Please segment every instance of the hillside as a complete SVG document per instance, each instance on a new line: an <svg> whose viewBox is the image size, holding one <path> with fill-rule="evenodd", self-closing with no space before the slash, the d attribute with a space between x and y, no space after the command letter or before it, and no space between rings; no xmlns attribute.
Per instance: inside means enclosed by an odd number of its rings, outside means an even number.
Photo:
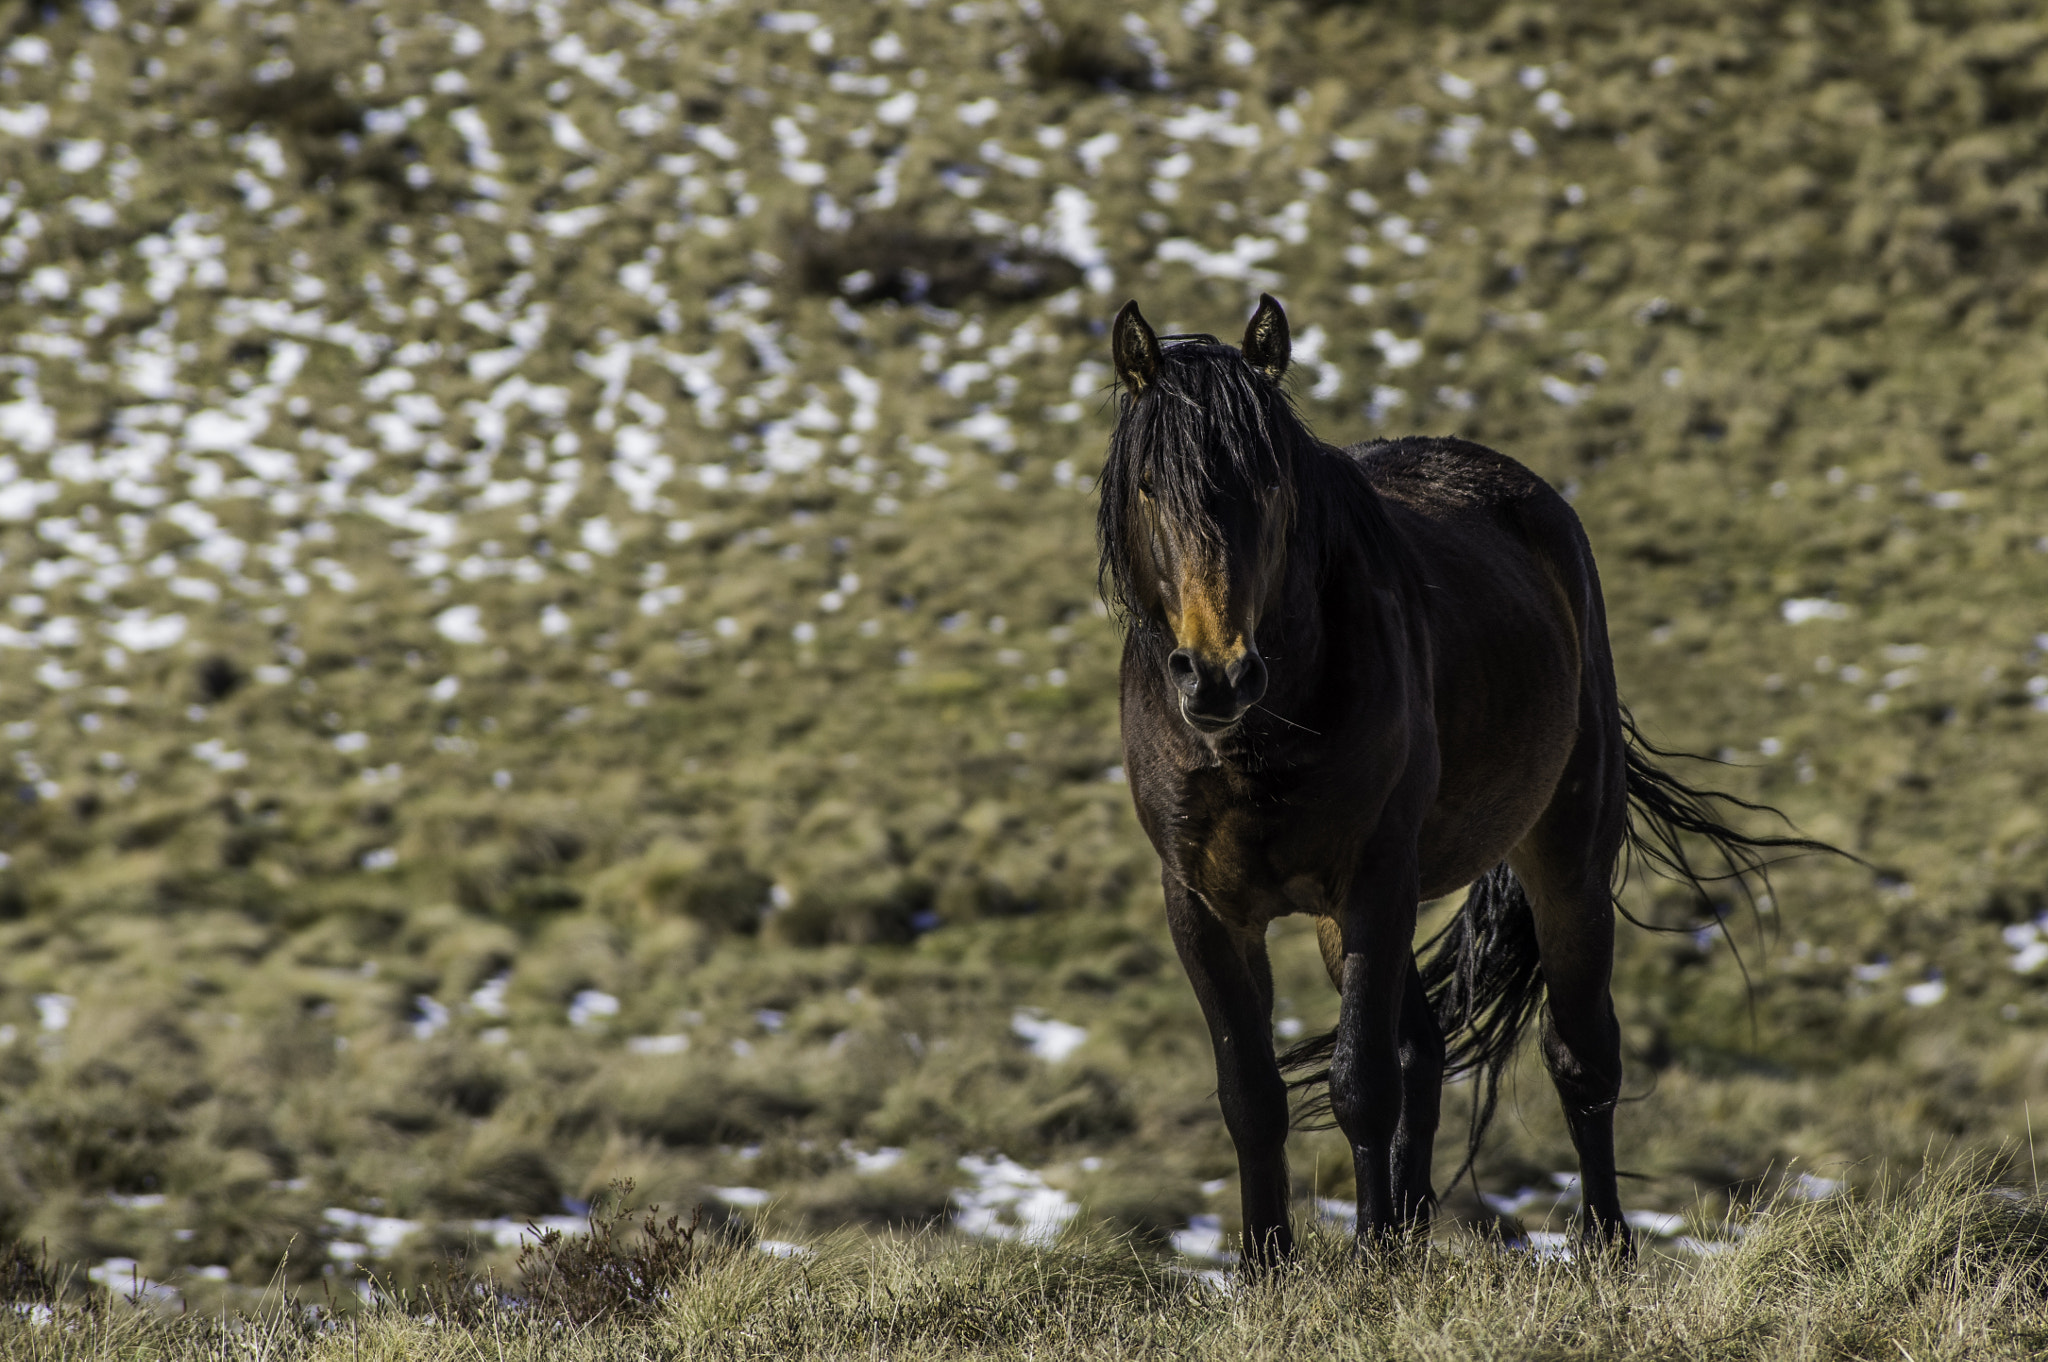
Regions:
<svg viewBox="0 0 2048 1362"><path fill-rule="evenodd" d="M1697 772L1869 860L1788 864L1761 923L1730 915L1739 961L1703 906L1639 885L1628 902L1676 935L1627 932L1618 1001L1635 1067L1619 1140L1643 1211L1721 1210L1793 1170L1859 1185L1880 1161L2024 1138L2030 1096L2048 1094L2042 726L2048 725L2043 160L2048 21L1994 3L1628 7L1259 5L823 4L200 4L9 12L0 84L0 714L18 780L0 829L0 1203L7 1229L71 1262L119 1260L202 1295L320 1270L408 1272L627 1176L666 1203L706 1199L781 1236L955 1215L1017 1235L1102 1218L1163 1244L1235 1203L1201 1025L1161 930L1154 865L1118 783L1114 627L1095 597L1090 481L1109 431L1104 321L1133 295L1160 328L1234 334L1261 289L1290 309L1301 408L1332 441L1410 430L1464 434L1525 460L1571 496L1601 557L1623 693L1656 740L1730 762ZM1479 1171L1508 1213L1541 1224L1569 1149L1534 1073ZM1286 1025L1319 1026L1334 1008L1305 936L1279 938ZM1346 1194L1345 1162L1308 1136L1296 1162L1304 1193Z"/></svg>

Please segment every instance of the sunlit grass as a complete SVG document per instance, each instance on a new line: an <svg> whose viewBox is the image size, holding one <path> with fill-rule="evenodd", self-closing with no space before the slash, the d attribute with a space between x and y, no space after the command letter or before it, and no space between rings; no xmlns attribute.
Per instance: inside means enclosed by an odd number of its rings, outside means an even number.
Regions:
<svg viewBox="0 0 2048 1362"><path fill-rule="evenodd" d="M1581 1262L1452 1234L1383 1258L1361 1258L1344 1237L1311 1233L1293 1263L1265 1278L1189 1273L1117 1239L1077 1233L1053 1249L969 1245L922 1236L832 1235L801 1257L771 1257L739 1246L710 1250L645 1321L575 1317L508 1298L457 1312L424 1296L334 1310L301 1296L230 1319L200 1311L178 1318L116 1304L88 1312L71 1303L1 1325L10 1356L198 1358L233 1346L271 1357L701 1357L1387 1357L1783 1358L1903 1355L1919 1358L2033 1357L2048 1339L2040 1301L2048 1270L2048 1208L2030 1194L1986 1187L1981 1169L1959 1164L1865 1200L1775 1204L1746 1217L1730 1251L1705 1258L1648 1252L1634 1265L1609 1256Z"/></svg>

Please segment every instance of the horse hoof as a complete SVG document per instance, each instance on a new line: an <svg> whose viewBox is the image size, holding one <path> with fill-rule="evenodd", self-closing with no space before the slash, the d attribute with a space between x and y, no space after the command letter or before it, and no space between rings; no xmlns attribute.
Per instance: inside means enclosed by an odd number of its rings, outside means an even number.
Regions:
<svg viewBox="0 0 2048 1362"><path fill-rule="evenodd" d="M1589 1258L1610 1258L1624 1268L1633 1267L1637 1261L1637 1250L1634 1233L1624 1221L1604 1223L1589 1220L1582 1223L1578 1236L1578 1250Z"/></svg>

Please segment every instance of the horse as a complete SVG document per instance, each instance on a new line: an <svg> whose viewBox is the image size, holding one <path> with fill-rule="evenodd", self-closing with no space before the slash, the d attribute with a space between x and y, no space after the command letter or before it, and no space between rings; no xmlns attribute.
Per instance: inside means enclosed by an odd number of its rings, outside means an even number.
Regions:
<svg viewBox="0 0 2048 1362"><path fill-rule="evenodd" d="M1802 837L1751 837L1722 824L1712 800L1766 808L1685 785L1650 759L1678 755L1645 743L1618 696L1594 554L1573 509L1542 478L1511 458L1461 438L1411 437L1334 448L1313 435L1283 387L1292 349L1283 308L1263 294L1237 348L1206 335L1156 336L1132 300L1110 330L1118 413L1099 485L1100 588L1125 625L1119 704L1126 777L1141 826L1158 854L1170 933L1211 1032L1221 1113L1238 1154L1245 1263L1270 1267L1291 1253L1288 1070L1327 1065L1291 1086L1326 1083L1328 1110L1352 1148L1359 1248L1387 1247L1426 1228L1437 1203L1430 1170L1446 1073L1479 1076L1466 1167L1492 1114L1502 1072L1540 1008L1540 1047L1579 1156L1582 1242L1626 1255L1633 1249L1618 1193L1612 1117L1624 1071L1611 991L1617 858L1631 850L1705 895L1705 880L1763 873L1762 847L1821 848ZM1288 914L1310 914L1341 1011L1331 1034L1275 1054L1267 925ZM1420 904L1470 886L1455 919L1417 955L1414 941ZM1729 876L1708 876L1688 858L1701 839L1724 859Z"/></svg>

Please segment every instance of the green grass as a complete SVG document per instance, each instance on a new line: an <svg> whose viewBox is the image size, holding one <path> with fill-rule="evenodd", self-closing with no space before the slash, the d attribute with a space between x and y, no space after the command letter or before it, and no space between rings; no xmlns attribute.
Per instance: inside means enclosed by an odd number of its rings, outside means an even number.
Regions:
<svg viewBox="0 0 2048 1362"><path fill-rule="evenodd" d="M1723 1218L1808 1172L1863 1192L1933 1150L2018 1148L2048 1087L2048 994L2023 964L2047 896L2045 696L2043 126L2048 23L1998 6L1548 6L1136 5L1140 26L1070 6L817 4L815 25L744 4L419 7L166 4L150 10L11 11L0 85L0 727L14 772L0 830L0 1230L80 1268L122 1258L201 1304L263 1289L435 1281L446 1256L628 1176L664 1205L710 1204L746 1234L761 1213L707 1189L758 1188L773 1234L805 1242L944 1224L973 1182L961 1159L1003 1154L1145 1254L1235 1201L1203 1029L1162 929L1155 865L1116 782L1115 627L1096 603L1088 479L1108 433L1102 320L1128 295L1162 328L1235 332L1262 287L1290 309L1303 411L1332 440L1414 430L1462 433L1520 457L1571 495L1601 559L1623 692L1653 738L1730 760L1715 778L1871 861L1787 864L1762 922L1696 939L1710 908L1640 883L1626 902L1672 935L1624 929L1616 998L1632 1066L1619 1137L1632 1209ZM1532 1065L1479 1164L1480 1186L1540 1221L1570 1144ZM1301 923L1275 935L1282 1020L1327 1025L1334 1003ZM1296 1141L1301 1201L1349 1194L1348 1159L1327 1133ZM1015 1034L1020 1010L1087 1030L1069 1058L1042 1060ZM383 1257L331 1210L419 1223ZM1441 1166L1452 1166L1466 1092L1451 1091ZM1465 1187L1455 1217L1495 1219Z"/></svg>

